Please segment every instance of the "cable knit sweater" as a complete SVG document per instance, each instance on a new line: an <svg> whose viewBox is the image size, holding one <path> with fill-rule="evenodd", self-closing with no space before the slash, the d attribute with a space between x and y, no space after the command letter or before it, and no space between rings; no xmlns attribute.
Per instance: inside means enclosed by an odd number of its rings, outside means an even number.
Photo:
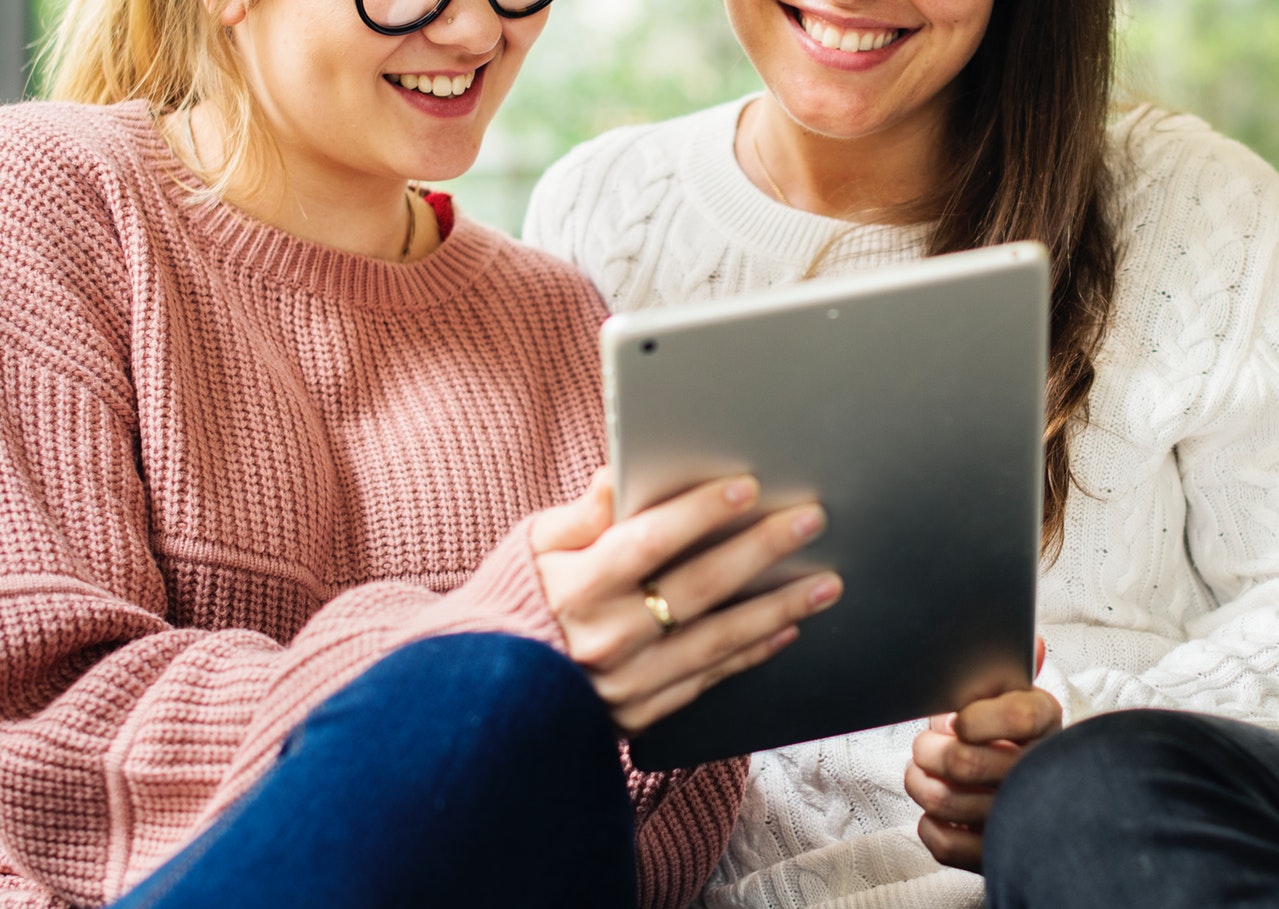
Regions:
<svg viewBox="0 0 1279 909"><path fill-rule="evenodd" d="M1199 709L1279 728L1279 175L1259 158L1192 118L1139 110L1111 127L1123 250L1112 326L1100 355L1089 423L1075 435L1071 455L1080 486L1068 499L1064 552L1042 575L1038 604L1049 656L1038 681L1063 703L1067 722L1116 708L1158 706ZM680 304L798 280L830 237L848 232L824 266L827 272L863 269L920 255L922 230L850 225L783 207L749 183L733 157L733 138L745 99L669 123L616 130L576 150L551 169L534 193L524 237L584 267L616 310ZM741 817L703 900L707 907L940 907L980 905L981 878L934 864L913 833L919 811L902 791L903 772L917 723L756 754Z"/></svg>
<svg viewBox="0 0 1279 909"><path fill-rule="evenodd" d="M532 561L526 516L581 491L604 455L595 333L605 311L589 282L562 264L461 217L438 253L404 267L300 241L216 201L192 206L186 188L196 180L169 151L142 104L96 107L31 103L0 109L0 860L0 906L102 905L142 878L263 773L286 733L311 708L388 651L423 635L500 629L564 646ZM643 904L676 909L691 900L722 850L741 798L745 761L664 776L633 773ZM475 856L476 874L502 874L502 855Z"/></svg>

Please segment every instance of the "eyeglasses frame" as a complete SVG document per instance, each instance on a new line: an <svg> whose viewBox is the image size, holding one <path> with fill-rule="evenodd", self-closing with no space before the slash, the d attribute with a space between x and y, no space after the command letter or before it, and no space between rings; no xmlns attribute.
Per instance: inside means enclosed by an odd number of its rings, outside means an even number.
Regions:
<svg viewBox="0 0 1279 909"><path fill-rule="evenodd" d="M357 11L365 25L377 33L389 36L403 36L423 29L441 15L452 0L443 0L433 9L418 19L400 26L385 26L373 20L365 10L365 0L355 0ZM490 5L499 17L510 19L517 19L534 15L550 5L553 0L535 0L527 9L513 12L502 8L497 0L489 0Z"/></svg>

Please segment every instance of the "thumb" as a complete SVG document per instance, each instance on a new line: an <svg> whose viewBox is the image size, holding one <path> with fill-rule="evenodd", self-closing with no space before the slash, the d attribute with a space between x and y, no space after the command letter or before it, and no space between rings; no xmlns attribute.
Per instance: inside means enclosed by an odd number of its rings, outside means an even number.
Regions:
<svg viewBox="0 0 1279 909"><path fill-rule="evenodd" d="M1035 676L1037 677L1043 666L1046 655L1046 646L1042 637L1036 636L1035 643Z"/></svg>
<svg viewBox="0 0 1279 909"><path fill-rule="evenodd" d="M552 551L581 549L593 543L612 524L612 487L607 467L601 467L593 474L587 489L580 497L566 504L546 509L535 518L530 533L532 548L537 555Z"/></svg>

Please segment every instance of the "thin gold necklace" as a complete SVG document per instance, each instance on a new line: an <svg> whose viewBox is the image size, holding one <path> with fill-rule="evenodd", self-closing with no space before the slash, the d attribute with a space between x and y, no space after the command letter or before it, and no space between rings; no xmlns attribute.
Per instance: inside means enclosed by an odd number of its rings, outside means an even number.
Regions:
<svg viewBox="0 0 1279 909"><path fill-rule="evenodd" d="M772 175L765 163L759 147L757 135L752 135L752 146L756 160L769 186L779 201L787 207L792 207L786 196Z"/></svg>
<svg viewBox="0 0 1279 909"><path fill-rule="evenodd" d="M405 199L408 210L408 223L400 258L401 263L406 262L412 249L416 226L416 210L412 198L413 192L411 187L405 190Z"/></svg>

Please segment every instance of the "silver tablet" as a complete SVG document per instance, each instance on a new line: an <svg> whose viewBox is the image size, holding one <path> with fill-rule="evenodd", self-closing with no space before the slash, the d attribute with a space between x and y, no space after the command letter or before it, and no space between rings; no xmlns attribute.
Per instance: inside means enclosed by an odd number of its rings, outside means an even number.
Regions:
<svg viewBox="0 0 1279 909"><path fill-rule="evenodd" d="M601 331L610 454L619 519L710 478L751 471L763 484L759 513L807 500L822 501L830 517L825 535L759 582L766 587L826 566L842 574L846 594L833 608L802 623L799 639L768 662L714 686L692 704L646 730L632 741L632 758L641 769L672 768L945 712L993 690L1027 684L1032 675L1035 596L1040 549L1045 378L1048 341L1048 257L1037 243L1018 243L932 258L844 278L816 280L739 298L612 316Z"/></svg>

